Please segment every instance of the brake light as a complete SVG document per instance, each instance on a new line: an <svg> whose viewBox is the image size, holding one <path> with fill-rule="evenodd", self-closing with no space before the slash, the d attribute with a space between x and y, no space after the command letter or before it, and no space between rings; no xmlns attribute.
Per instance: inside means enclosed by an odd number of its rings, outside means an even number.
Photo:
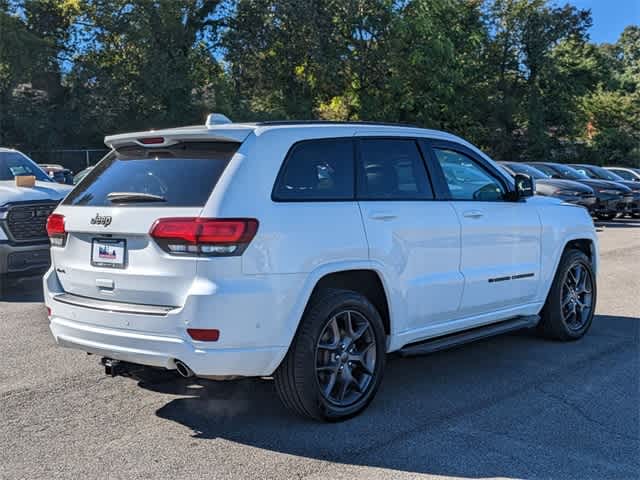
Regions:
<svg viewBox="0 0 640 480"><path fill-rule="evenodd" d="M64 246L66 239L65 217L63 215L54 213L49 216L47 220L46 226L46 230L50 240L51 246Z"/></svg>
<svg viewBox="0 0 640 480"><path fill-rule="evenodd" d="M145 145L151 145L160 144L164 143L164 138L162 137L146 137L148 138L143 138L139 139L139 142Z"/></svg>
<svg viewBox="0 0 640 480"><path fill-rule="evenodd" d="M198 254L208 256L234 256L242 254L257 232L258 221L254 219L218 219L196 218L168 218L157 220L151 228L150 234L165 251L175 254Z"/></svg>

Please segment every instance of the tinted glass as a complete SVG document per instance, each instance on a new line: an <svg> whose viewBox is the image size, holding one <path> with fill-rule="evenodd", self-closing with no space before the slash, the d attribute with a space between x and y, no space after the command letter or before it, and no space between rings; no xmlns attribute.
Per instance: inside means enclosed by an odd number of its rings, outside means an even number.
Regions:
<svg viewBox="0 0 640 480"><path fill-rule="evenodd" d="M361 140L360 149L361 163L359 167L360 182L359 187L359 199L372 200L432 199L433 196L422 157L414 140L372 139Z"/></svg>
<svg viewBox="0 0 640 480"><path fill-rule="evenodd" d="M625 180L632 181L637 180L639 179L630 172L623 170L614 170L614 174L615 173L619 176Z"/></svg>
<svg viewBox="0 0 640 480"><path fill-rule="evenodd" d="M67 197L64 203L71 205L106 206L176 206L180 207L204 205L225 168L240 144L234 143L203 142L201 143L187 143L165 148L126 147L111 152L97 165L86 176ZM107 195L116 193L130 193L157 197L153 202L140 198L136 202L135 198L123 202L121 198L111 201Z"/></svg>
<svg viewBox="0 0 640 480"><path fill-rule="evenodd" d="M452 197L455 200L495 201L503 199L504 193L503 188L499 181L486 171L471 158L463 154L456 151L445 149L435 148L434 150L437 159L441 166Z"/></svg>
<svg viewBox="0 0 640 480"><path fill-rule="evenodd" d="M560 165L558 164L553 166L560 174L564 178L575 180L582 180L590 178L588 175L573 168L565 165Z"/></svg>
<svg viewBox="0 0 640 480"><path fill-rule="evenodd" d="M589 169L598 176L598 178L604 179L612 181L624 181L624 179L618 174L604 168L597 166L593 166Z"/></svg>
<svg viewBox="0 0 640 480"><path fill-rule="evenodd" d="M550 177L557 176L560 174L557 172L552 168L546 165L542 164L533 164L531 166L537 169L550 176Z"/></svg>
<svg viewBox="0 0 640 480"><path fill-rule="evenodd" d="M581 174L584 175L589 178L594 179L600 179L599 175L591 170L584 167L577 166L573 166L574 169Z"/></svg>
<svg viewBox="0 0 640 480"><path fill-rule="evenodd" d="M518 163L507 163L506 166L516 173L525 174L530 176L535 179L548 179L549 175L536 168L524 164Z"/></svg>
<svg viewBox="0 0 640 480"><path fill-rule="evenodd" d="M12 180L17 176L35 176L37 181L51 181L47 174L31 160L29 158L18 152L0 152L0 180Z"/></svg>
<svg viewBox="0 0 640 480"><path fill-rule="evenodd" d="M354 148L352 139L332 139L330 140L321 140L305 141L294 146L287 158L283 170L279 176L273 195L274 200L291 201L306 200L310 201L343 200L350 200L354 198Z"/></svg>

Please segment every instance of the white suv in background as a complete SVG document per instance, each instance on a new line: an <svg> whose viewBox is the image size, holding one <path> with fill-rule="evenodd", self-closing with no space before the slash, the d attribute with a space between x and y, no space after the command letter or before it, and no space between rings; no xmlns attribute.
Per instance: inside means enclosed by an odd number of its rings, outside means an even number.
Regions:
<svg viewBox="0 0 640 480"><path fill-rule="evenodd" d="M425 353L515 329L537 326L541 333L559 340L580 339L591 326L596 300L597 239L587 210L548 197L533 197L531 178L519 175L515 182L474 146L451 134L406 126L362 123L273 122L250 124L219 124L110 136L104 140L113 150L80 182L48 220L53 265L43 280L51 330L58 344L101 355L111 367L118 361L177 370L180 375L219 379L242 376L273 377L284 404L300 414L322 420L340 420L357 414L370 403L381 381L387 353L397 351L405 355Z"/></svg>

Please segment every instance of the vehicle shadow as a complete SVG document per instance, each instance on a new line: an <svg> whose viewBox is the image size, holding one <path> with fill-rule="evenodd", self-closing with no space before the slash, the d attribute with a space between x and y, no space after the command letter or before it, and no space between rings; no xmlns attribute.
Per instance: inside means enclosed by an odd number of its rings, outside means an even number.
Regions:
<svg viewBox="0 0 640 480"><path fill-rule="evenodd" d="M4 302L25 303L40 303L44 301L42 282L42 277L26 277L28 278L11 279L7 279L0 301Z"/></svg>
<svg viewBox="0 0 640 480"><path fill-rule="evenodd" d="M146 370L136 377L141 388L177 396L156 411L159 417L188 427L196 439L207 440L219 438L271 451L348 465L361 465L402 471L475 478L498 476L512 478L633 478L640 468L636 455L640 448L640 365L638 351L640 340L640 318L601 316L596 317L590 334L579 342L563 343L542 340L531 334L504 335L448 351L411 359L390 357L382 386L375 400L363 414L344 423L322 424L300 418L281 407L272 381L253 379L224 382L182 379L170 372ZM617 373L620 361L629 366L621 378Z"/></svg>

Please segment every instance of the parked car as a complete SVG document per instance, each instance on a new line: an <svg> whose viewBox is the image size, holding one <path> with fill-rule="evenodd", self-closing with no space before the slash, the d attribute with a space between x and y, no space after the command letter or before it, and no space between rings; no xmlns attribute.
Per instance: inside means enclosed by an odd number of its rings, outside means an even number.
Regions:
<svg viewBox="0 0 640 480"><path fill-rule="evenodd" d="M86 168L77 173L73 178L73 184L75 185L79 183L87 174L93 170L94 166L90 166Z"/></svg>
<svg viewBox="0 0 640 480"><path fill-rule="evenodd" d="M49 176L55 182L69 185L73 185L73 172L69 169L57 164L38 164Z"/></svg>
<svg viewBox="0 0 640 480"><path fill-rule="evenodd" d="M595 207L597 199L593 189L588 186L572 180L554 179L547 174L536 168L519 162L498 162L506 171L513 176L517 174L525 174L531 176L535 181L536 193L540 195L555 197L567 202L583 206L591 212Z"/></svg>
<svg viewBox="0 0 640 480"><path fill-rule="evenodd" d="M571 164L575 169L591 178L612 181L624 185L631 189L633 193L633 201L626 204L626 210L621 213L624 215L629 215L640 219L640 183L632 181L628 181L611 171L599 166L584 164Z"/></svg>
<svg viewBox="0 0 640 480"><path fill-rule="evenodd" d="M599 220L611 220L627 210L629 204L633 202L633 192L627 187L616 182L592 179L568 165L549 162L529 162L528 164L533 166L548 174L553 178L572 180L582 183L592 188L597 198L596 204L592 212Z"/></svg>
<svg viewBox="0 0 640 480"><path fill-rule="evenodd" d="M223 124L106 136L105 143L113 150L86 176L48 219L53 264L43 280L51 331L59 345L100 355L109 372L116 373L130 363L176 370L180 375L219 379L234 377L272 377L284 405L304 416L328 421L343 420L360 412L371 402L382 379L387 353L422 354L507 331L531 327L558 341L580 339L591 326L596 301L597 239L593 222L586 210L550 197L533 196L532 179L524 174L511 178L482 152L464 140L444 132L384 124L305 122L271 122L248 124Z"/></svg>
<svg viewBox="0 0 640 480"><path fill-rule="evenodd" d="M603 167L606 169L618 175L627 181L631 181L640 182L640 169L633 168L629 167Z"/></svg>
<svg viewBox="0 0 640 480"><path fill-rule="evenodd" d="M50 265L49 242L45 226L47 218L70 188L54 183L38 165L21 152L12 149L0 148L0 296L7 281L11 278L43 274ZM35 176L35 185L31 187L17 187L15 176Z"/></svg>

